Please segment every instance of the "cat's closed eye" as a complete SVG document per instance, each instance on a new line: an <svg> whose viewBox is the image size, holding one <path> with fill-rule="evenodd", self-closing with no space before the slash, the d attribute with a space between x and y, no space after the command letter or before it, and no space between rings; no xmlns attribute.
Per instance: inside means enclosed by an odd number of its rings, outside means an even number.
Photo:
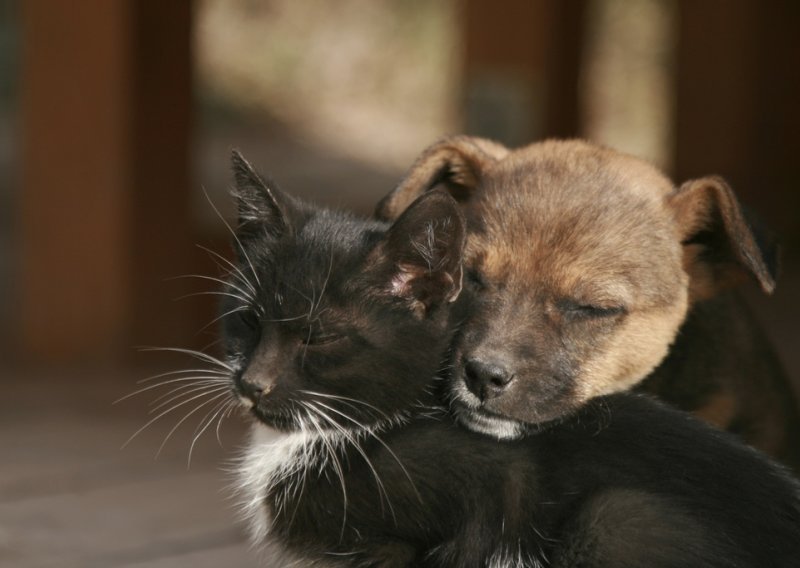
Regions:
<svg viewBox="0 0 800 568"><path fill-rule="evenodd" d="M312 331L305 334L302 341L305 346L320 346L329 345L340 342L346 338L344 334L333 332L314 332Z"/></svg>
<svg viewBox="0 0 800 568"><path fill-rule="evenodd" d="M246 326L249 330L253 331L257 331L260 326L260 322L257 314L250 309L241 309L236 312L236 315L240 322Z"/></svg>

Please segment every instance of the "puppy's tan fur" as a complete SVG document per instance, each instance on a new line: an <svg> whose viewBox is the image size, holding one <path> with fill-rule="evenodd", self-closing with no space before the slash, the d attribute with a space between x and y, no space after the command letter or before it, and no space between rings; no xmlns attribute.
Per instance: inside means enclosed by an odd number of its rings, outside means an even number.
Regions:
<svg viewBox="0 0 800 568"><path fill-rule="evenodd" d="M722 179L711 177L690 181L677 188L660 171L642 160L582 141L546 141L512 151L490 140L456 136L437 143L423 153L404 180L378 207L378 216L393 220L421 193L442 184L462 203L469 223L468 265L480 304L455 348L455 398L476 413L529 423L546 422L573 411L591 398L638 386L737 433L794 465L800 464L796 439L800 422L791 389L767 344L738 301L725 291L750 273L767 293L774 289L775 249L749 225L732 191ZM513 380L487 395L471 382L469 364L476 361L507 373ZM701 335L717 321L727 321L736 329L710 337ZM726 352L739 363L734 370L720 363ZM741 353L748 353L751 360L741 361ZM715 367L726 367L723 376Z"/></svg>

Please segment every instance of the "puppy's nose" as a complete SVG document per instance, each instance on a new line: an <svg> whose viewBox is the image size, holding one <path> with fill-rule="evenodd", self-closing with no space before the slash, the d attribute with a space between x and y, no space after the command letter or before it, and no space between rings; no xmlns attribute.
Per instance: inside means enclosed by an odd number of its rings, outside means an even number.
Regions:
<svg viewBox="0 0 800 568"><path fill-rule="evenodd" d="M505 366L495 362L489 362L477 359L468 359L465 364L465 377L468 388L477 396L482 400L486 400L494 398L502 394L515 377Z"/></svg>

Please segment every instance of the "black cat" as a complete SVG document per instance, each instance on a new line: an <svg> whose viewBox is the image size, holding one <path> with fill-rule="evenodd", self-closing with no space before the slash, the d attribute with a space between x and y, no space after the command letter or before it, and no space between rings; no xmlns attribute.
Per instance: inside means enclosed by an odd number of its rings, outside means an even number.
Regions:
<svg viewBox="0 0 800 568"><path fill-rule="evenodd" d="M797 485L777 464L684 414L637 395L620 394L594 400L575 415L525 438L502 442L459 428L438 405L442 357L470 303L469 290L462 290L463 219L457 205L445 192L422 195L392 226L314 207L284 195L264 182L237 153L234 157L240 220L237 236L240 266L232 277L225 329L227 355L234 369L234 390L255 418L251 441L239 467L239 482L255 540L279 547L277 566L566 567L787 567L800 565L800 499Z"/></svg>

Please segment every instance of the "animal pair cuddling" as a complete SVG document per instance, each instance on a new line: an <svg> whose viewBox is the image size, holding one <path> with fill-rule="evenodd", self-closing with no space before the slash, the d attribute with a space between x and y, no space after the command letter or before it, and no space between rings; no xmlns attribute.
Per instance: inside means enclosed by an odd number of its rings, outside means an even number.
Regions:
<svg viewBox="0 0 800 568"><path fill-rule="evenodd" d="M728 434L630 389L638 387L710 420L792 464L798 417L787 381L737 299L723 289L748 272L769 292L774 285L774 248L745 217L730 189L716 177L696 180L677 188L646 162L580 141L546 142L513 151L487 140L456 136L430 147L402 182L378 207L378 221L308 205L283 193L234 154L239 223L235 238L239 264L228 284L243 293L226 296L224 335L235 391L255 418L251 440L239 466L239 484L256 541L269 543L274 565L384 567L744 567L795 566L800 556L800 489L785 469Z"/></svg>

